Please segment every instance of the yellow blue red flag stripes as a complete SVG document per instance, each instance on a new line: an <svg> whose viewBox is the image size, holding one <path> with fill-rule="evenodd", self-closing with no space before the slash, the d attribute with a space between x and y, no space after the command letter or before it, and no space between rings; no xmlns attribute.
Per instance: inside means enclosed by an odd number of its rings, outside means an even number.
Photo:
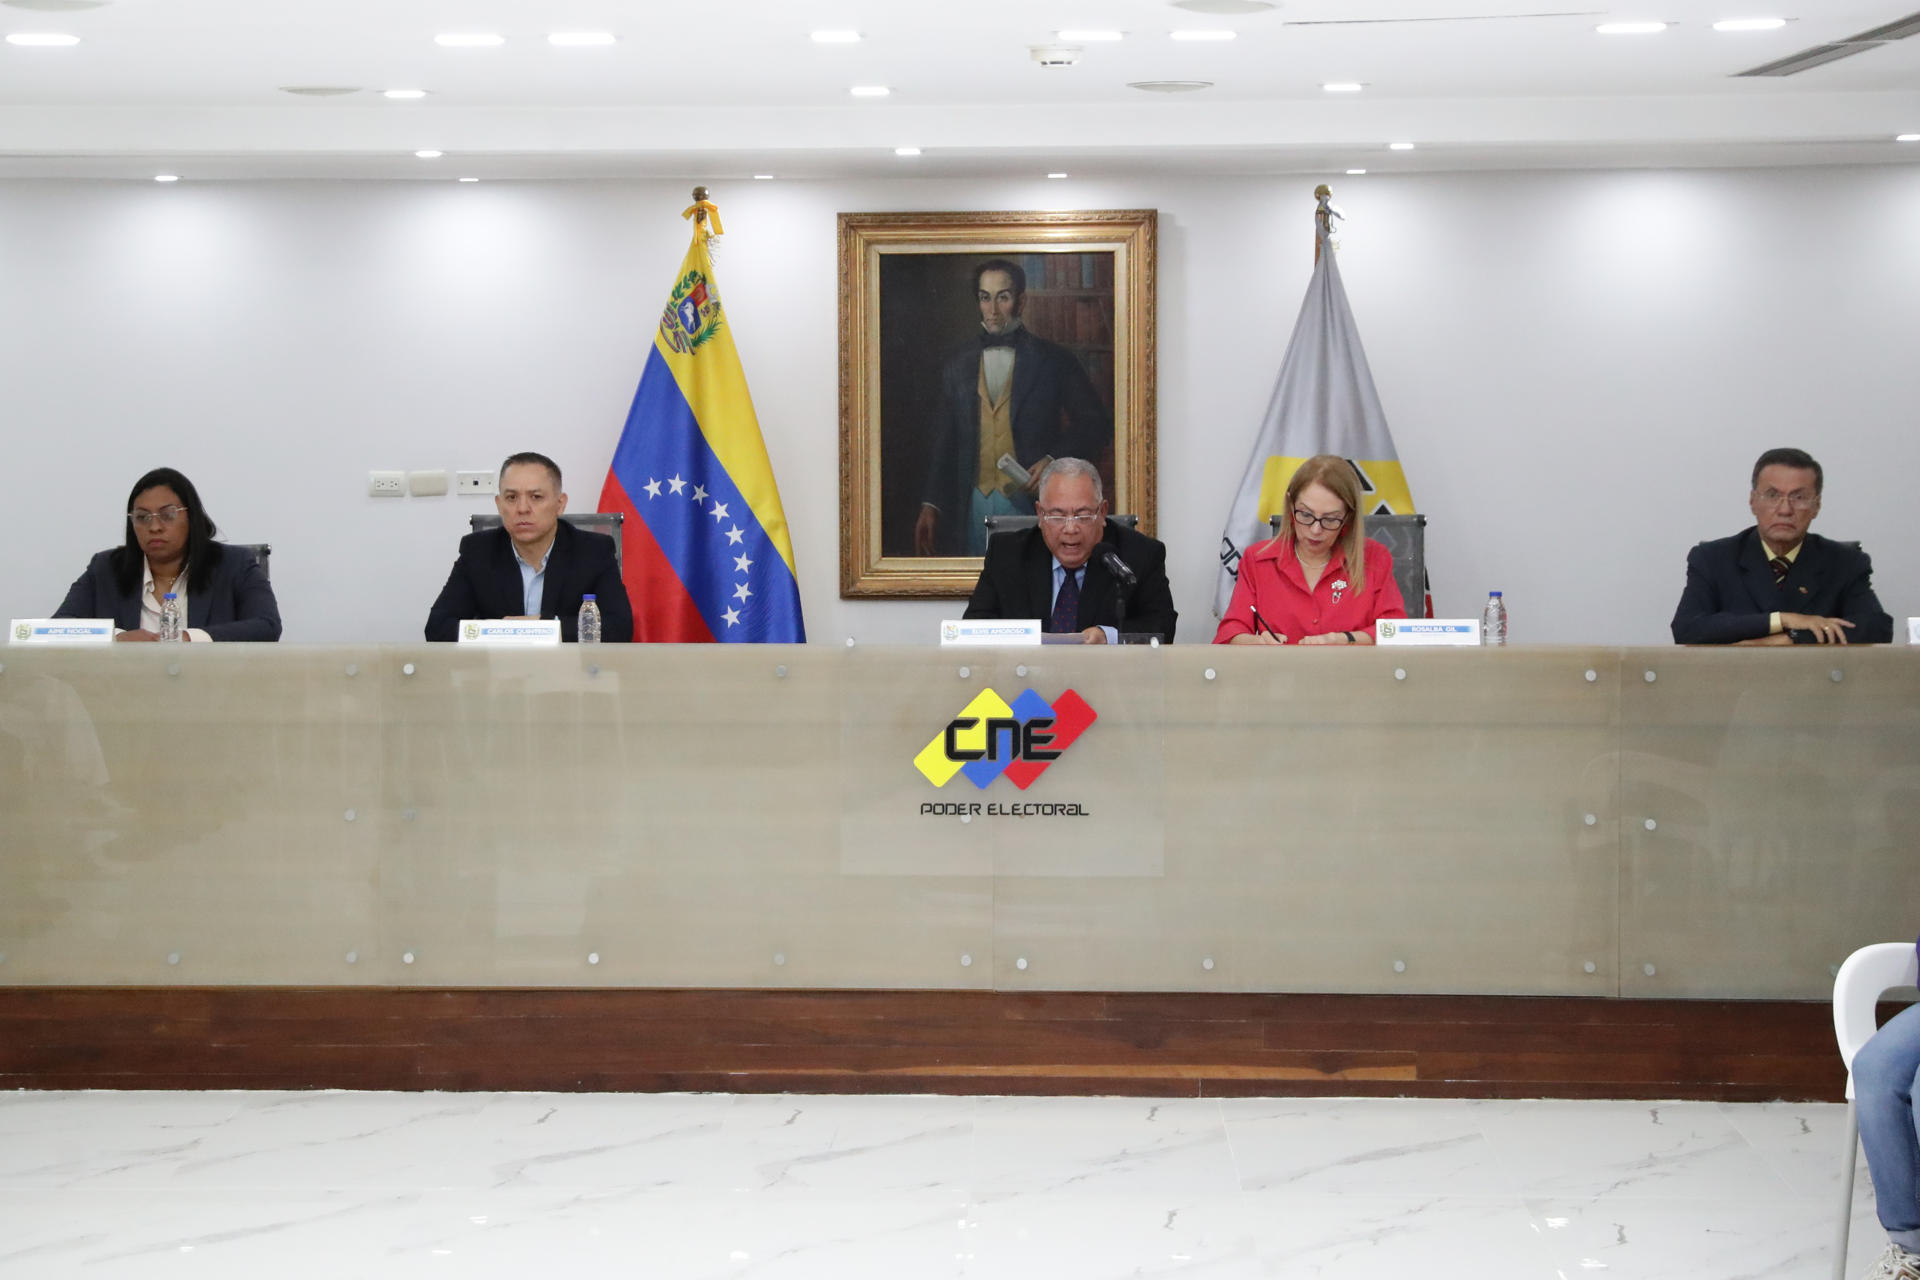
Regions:
<svg viewBox="0 0 1920 1280"><path fill-rule="evenodd" d="M653 642L728 641L798 643L805 640L791 540L773 474L717 287L708 246L708 220L718 234L717 210L703 201L687 212L697 218L695 236L668 298L600 499L599 510L623 513L623 574L634 611L636 640Z"/></svg>

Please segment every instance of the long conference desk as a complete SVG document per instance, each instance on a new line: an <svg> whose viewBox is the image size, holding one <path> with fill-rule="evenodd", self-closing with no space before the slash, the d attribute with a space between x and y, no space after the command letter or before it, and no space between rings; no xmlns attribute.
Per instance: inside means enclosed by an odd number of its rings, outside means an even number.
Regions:
<svg viewBox="0 0 1920 1280"><path fill-rule="evenodd" d="M1913 934L1920 902L1920 654L1904 648L1759 651L1553 647L1494 650L954 649L867 647L610 647L515 650L446 646L191 646L0 650L0 988L187 987L976 989L997 992L1303 992L1820 999L1852 947ZM997 717L994 757L948 762L947 735L965 756Z"/></svg>

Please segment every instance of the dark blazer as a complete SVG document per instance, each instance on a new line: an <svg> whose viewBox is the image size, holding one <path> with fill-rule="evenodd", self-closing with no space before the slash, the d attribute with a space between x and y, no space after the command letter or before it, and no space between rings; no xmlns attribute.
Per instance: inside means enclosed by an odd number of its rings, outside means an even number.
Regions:
<svg viewBox="0 0 1920 1280"><path fill-rule="evenodd" d="M236 546L215 542L219 555L211 566L210 580L204 588L196 588L188 581L186 626L205 630L214 641L278 641L283 629L273 589L252 552ZM112 565L113 549L95 554L84 573L72 585L53 617L111 617L118 628L131 631L141 626L140 584L127 594L119 591Z"/></svg>
<svg viewBox="0 0 1920 1280"><path fill-rule="evenodd" d="M1029 467L1043 457L1075 456L1099 463L1102 454L1112 443L1112 422L1085 369L1067 348L1032 334L1024 326L1013 334L1014 357L1010 415L1016 461ZM980 399L978 392L983 347L976 345L951 356L943 368L940 417L936 427L922 499L942 511L936 537L936 554L963 554L966 540L967 493L978 473Z"/></svg>
<svg viewBox="0 0 1920 1280"><path fill-rule="evenodd" d="M1678 644L1724 644L1769 635L1770 614L1777 611L1846 619L1855 625L1847 634L1848 643L1890 643L1893 623L1872 590L1870 557L1856 543L1835 541L1809 532L1783 583L1776 587L1766 551L1755 527L1733 536L1697 544L1688 555L1686 585L1670 626ZM1795 643L1811 643L1812 636L1794 632Z"/></svg>
<svg viewBox="0 0 1920 1280"><path fill-rule="evenodd" d="M1124 627L1120 623L1116 585L1097 548L1085 567L1076 629L1112 625L1127 633L1159 633L1164 643L1173 641L1177 616L1164 566L1166 555L1164 544L1108 519L1101 539L1111 545L1139 579L1129 593ZM980 576L963 616L970 619L1049 619L1052 612L1052 556L1038 527L991 536Z"/></svg>
<svg viewBox="0 0 1920 1280"><path fill-rule="evenodd" d="M633 635L632 609L617 565L612 539L596 533L582 533L563 519L558 525L545 571L540 616L560 620L563 640L577 641L578 614L584 594L596 594L605 642L630 642ZM515 617L525 612L522 577L509 534L503 527L470 533L461 539L458 556L446 582L431 608L424 632L427 641L454 641L462 619Z"/></svg>

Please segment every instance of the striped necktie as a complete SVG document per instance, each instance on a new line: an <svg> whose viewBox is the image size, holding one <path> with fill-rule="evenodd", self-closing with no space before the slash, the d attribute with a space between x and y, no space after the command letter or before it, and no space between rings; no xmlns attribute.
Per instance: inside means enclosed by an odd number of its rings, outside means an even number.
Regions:
<svg viewBox="0 0 1920 1280"><path fill-rule="evenodd" d="M1782 586L1791 566L1791 562L1783 556L1778 556L1771 559L1770 563L1776 587Z"/></svg>
<svg viewBox="0 0 1920 1280"><path fill-rule="evenodd" d="M1079 631L1077 620L1081 592L1077 570L1064 570L1064 576L1056 596L1048 628L1053 633L1068 633Z"/></svg>

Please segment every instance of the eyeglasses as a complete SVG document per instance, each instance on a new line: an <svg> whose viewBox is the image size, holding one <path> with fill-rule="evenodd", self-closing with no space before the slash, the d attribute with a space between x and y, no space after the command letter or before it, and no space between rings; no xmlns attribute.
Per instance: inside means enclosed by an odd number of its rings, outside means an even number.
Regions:
<svg viewBox="0 0 1920 1280"><path fill-rule="evenodd" d="M1292 512L1294 523L1304 529L1317 526L1328 531L1340 529L1348 520L1347 515L1328 516L1317 516L1303 509L1297 508Z"/></svg>
<svg viewBox="0 0 1920 1280"><path fill-rule="evenodd" d="M1047 511L1039 514L1039 520L1057 529L1069 526L1083 527L1091 524L1103 518L1098 511L1082 511L1073 512L1055 511Z"/></svg>
<svg viewBox="0 0 1920 1280"><path fill-rule="evenodd" d="M156 522L163 527L169 527L176 523L186 510L183 506L170 505L155 511L128 511L128 518L136 528L145 529Z"/></svg>
<svg viewBox="0 0 1920 1280"><path fill-rule="evenodd" d="M1804 511L1817 507L1819 503L1819 495L1802 491L1784 494L1772 489L1757 491L1755 497L1760 504L1769 508L1776 508L1784 503L1795 511Z"/></svg>

